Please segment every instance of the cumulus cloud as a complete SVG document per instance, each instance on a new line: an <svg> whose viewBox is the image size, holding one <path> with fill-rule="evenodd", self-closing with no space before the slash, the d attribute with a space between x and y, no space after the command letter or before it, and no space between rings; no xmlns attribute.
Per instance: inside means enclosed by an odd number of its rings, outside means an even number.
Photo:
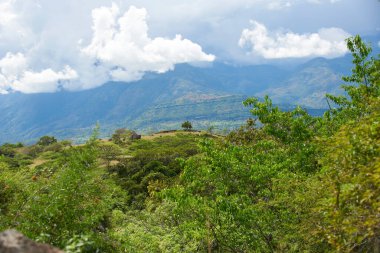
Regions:
<svg viewBox="0 0 380 253"><path fill-rule="evenodd" d="M19 53L15 54L9 53L7 53L4 58L0 59L0 68L1 72L3 75L15 78L15 77L20 75L26 68L27 66L27 62L26 58L23 54Z"/></svg>
<svg viewBox="0 0 380 253"><path fill-rule="evenodd" d="M174 65L180 63L204 61L212 61L216 58L212 55L204 53L199 45L181 37L181 35L176 35L174 39L170 39L159 37L153 39L148 36L147 13L146 9L142 8L141 9L131 6L128 11L121 15L118 7L114 4L109 8L103 7L95 9L92 14L93 20L93 36L91 44L82 49L82 53L92 58L97 62L110 67L110 75L113 80L124 81L131 81L140 79L144 72L150 71L159 73L163 73L174 68Z"/></svg>
<svg viewBox="0 0 380 253"><path fill-rule="evenodd" d="M0 60L0 94L6 94L11 91L18 91L26 93L51 92L56 92L62 83L79 78L76 71L67 66L62 70L57 72L49 68L48 69L44 69L38 72L28 70L27 58L21 53L13 54L8 52L5 57Z"/></svg>
<svg viewBox="0 0 380 253"><path fill-rule="evenodd" d="M239 42L239 47L247 47L252 54L261 56L266 59L295 58L310 57L321 57L332 58L341 56L348 52L345 41L345 39L351 35L340 28L322 28L317 33L299 34L291 32L271 32L262 24L256 21L251 21L252 28L243 30Z"/></svg>
<svg viewBox="0 0 380 253"><path fill-rule="evenodd" d="M146 9L132 6L125 12L121 12L118 5L112 3L112 7L103 7L92 9L92 37L87 46L82 46L84 39L76 39L76 48L68 43L62 43L64 34L61 35L61 41L53 40L49 37L44 40L35 41L32 47L24 49L23 53L19 52L15 53L7 52L0 62L0 93L6 93L16 91L27 93L46 92L55 92L63 89L70 90L77 90L93 88L111 80L128 82L141 79L146 72L153 72L162 73L174 69L175 64L197 62L210 62L214 60L215 56L203 52L201 46L179 35L171 39L162 37L151 38L148 34L148 25L147 20L148 14ZM9 5L0 5L0 9L12 11ZM7 20L14 19L17 15L9 14ZM53 32L54 38L58 35ZM69 39L74 42L74 37Z"/></svg>
<svg viewBox="0 0 380 253"><path fill-rule="evenodd" d="M27 93L50 92L54 92L59 90L59 88L64 86L64 83L78 78L77 72L70 67L66 65L63 70L56 72L49 68L43 70L39 72L29 71L25 71L20 79L15 80L12 84L12 89L16 91Z"/></svg>

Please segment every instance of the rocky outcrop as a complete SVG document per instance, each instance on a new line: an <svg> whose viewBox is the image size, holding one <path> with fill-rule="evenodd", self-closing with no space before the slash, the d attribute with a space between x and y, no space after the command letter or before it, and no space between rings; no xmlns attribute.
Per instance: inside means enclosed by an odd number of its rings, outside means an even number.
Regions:
<svg viewBox="0 0 380 253"><path fill-rule="evenodd" d="M20 233L14 230L8 230L0 233L0 252L3 253L65 253L58 249L46 244L37 243L31 240Z"/></svg>

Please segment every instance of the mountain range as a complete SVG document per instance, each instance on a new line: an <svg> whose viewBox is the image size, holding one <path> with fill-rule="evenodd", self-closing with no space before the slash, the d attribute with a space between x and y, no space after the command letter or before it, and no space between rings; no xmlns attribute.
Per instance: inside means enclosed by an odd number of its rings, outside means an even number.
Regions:
<svg viewBox="0 0 380 253"><path fill-rule="evenodd" d="M296 66L280 65L269 65L237 66L219 63L206 67L197 67L186 64L176 66L175 70L163 74L147 73L142 80L130 83L110 82L94 89L75 92L63 91L55 93L24 94L14 93L0 96L0 143L21 141L29 143L44 135L53 135L61 139L71 139L79 142L88 137L97 121L100 126L102 136L108 136L117 128L125 127L145 133L168 129L178 129L183 121L190 120L195 128L202 129L212 127L222 130L238 127L249 115L249 109L243 107L242 102L248 97L270 95L274 102L284 108L300 105L315 114L321 114L327 105L325 98L326 93L338 94L342 92L339 87L342 83L341 77L351 71L351 56L332 59L316 58Z"/></svg>

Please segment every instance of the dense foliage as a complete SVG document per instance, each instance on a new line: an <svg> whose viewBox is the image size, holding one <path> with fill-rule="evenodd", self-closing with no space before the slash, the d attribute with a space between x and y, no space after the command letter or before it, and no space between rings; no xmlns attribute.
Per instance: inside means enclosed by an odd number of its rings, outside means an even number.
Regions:
<svg viewBox="0 0 380 253"><path fill-rule="evenodd" d="M379 252L380 245L380 59L371 57L371 48L357 36L347 40L347 44L352 53L354 66L351 75L343 78L346 96L327 95L326 100L330 108L323 117L313 117L302 107L284 111L273 105L269 96L263 99L251 98L244 102L254 118L225 137L192 131L164 133L141 139L130 138L131 131L124 129L117 130L109 141L100 141L93 137L85 145L73 146L67 142L58 142L50 137L44 137L35 145L25 147L21 144L5 144L0 147L0 229L15 228L34 239L54 244L70 252L323 252Z"/></svg>

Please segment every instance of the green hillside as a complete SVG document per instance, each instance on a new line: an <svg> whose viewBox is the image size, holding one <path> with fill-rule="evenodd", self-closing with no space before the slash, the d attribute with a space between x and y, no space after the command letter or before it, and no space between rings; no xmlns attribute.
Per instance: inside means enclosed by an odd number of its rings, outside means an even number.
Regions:
<svg viewBox="0 0 380 253"><path fill-rule="evenodd" d="M190 120L182 123L183 130L162 131L142 136L131 130L119 128L106 139L99 139L99 129L95 128L85 143L79 145L50 136L42 136L32 145L6 143L0 146L0 230L16 229L36 241L52 244L68 253L83 252L303 252L377 252L379 248L380 228L380 58L369 58L370 49L357 35L347 41L354 58L354 67L351 74L343 78L346 96L327 95L327 100L331 107L321 116L314 116L301 106L279 107L267 96L262 99L251 97L242 101L252 118L225 136L214 133L212 127L205 131L196 131ZM206 119L212 114L218 119L218 111L228 110L235 99L221 96L203 100L204 106L196 108ZM179 100L169 104L149 109L147 115L158 124L160 117L176 118L189 104ZM231 122L240 119L232 117Z"/></svg>

